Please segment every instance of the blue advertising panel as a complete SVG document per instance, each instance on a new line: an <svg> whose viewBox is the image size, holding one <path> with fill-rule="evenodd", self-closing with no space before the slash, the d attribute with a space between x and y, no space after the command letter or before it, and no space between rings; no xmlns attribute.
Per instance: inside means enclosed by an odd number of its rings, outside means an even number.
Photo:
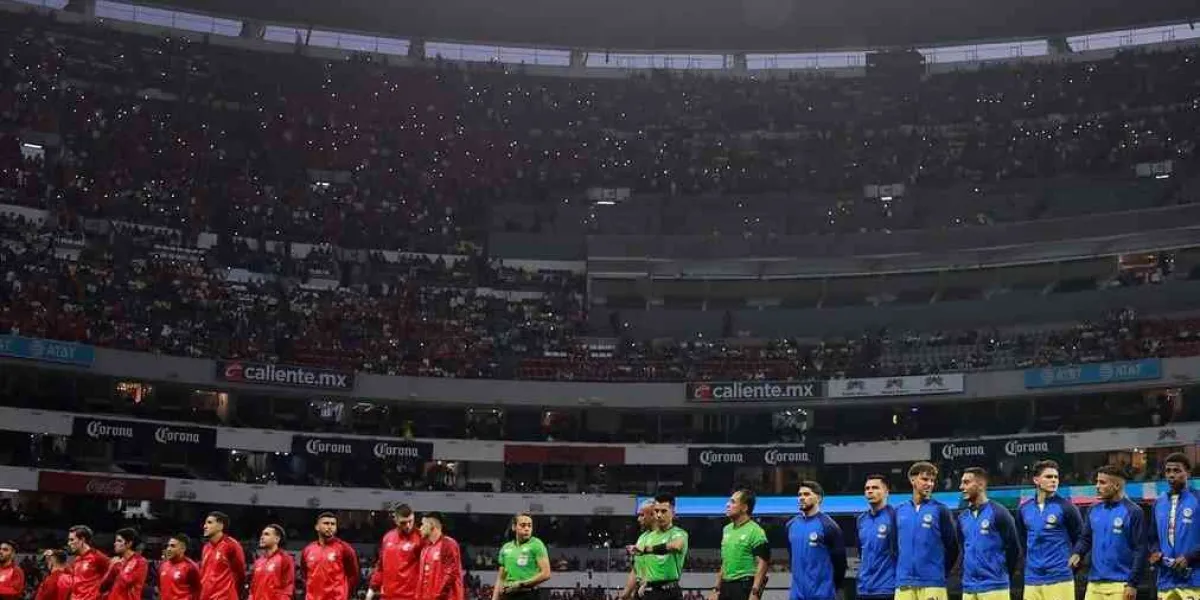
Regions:
<svg viewBox="0 0 1200 600"><path fill-rule="evenodd" d="M1037 369L1029 369L1024 372L1024 384L1026 389L1033 389L1152 380L1162 379L1162 359L1152 358L1141 360L1048 367Z"/></svg>
<svg viewBox="0 0 1200 600"><path fill-rule="evenodd" d="M7 335L0 335L0 356L89 367L95 362L95 348L89 345L36 338Z"/></svg>

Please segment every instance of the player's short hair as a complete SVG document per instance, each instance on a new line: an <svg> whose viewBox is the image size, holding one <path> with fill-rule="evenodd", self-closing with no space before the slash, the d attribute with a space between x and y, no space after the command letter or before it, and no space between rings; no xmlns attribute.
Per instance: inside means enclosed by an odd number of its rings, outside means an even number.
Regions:
<svg viewBox="0 0 1200 600"><path fill-rule="evenodd" d="M116 536L123 539L130 547L137 548L140 544L141 539L137 529L127 527L119 529L115 532Z"/></svg>
<svg viewBox="0 0 1200 600"><path fill-rule="evenodd" d="M91 528L85 525L75 525L68 529L68 534L74 534L76 538L90 544L94 536L94 534Z"/></svg>
<svg viewBox="0 0 1200 600"><path fill-rule="evenodd" d="M1190 473L1192 469L1191 463L1188 457L1182 453L1176 452L1168 455L1163 461L1163 465L1174 463L1182 465L1185 471Z"/></svg>
<svg viewBox="0 0 1200 600"><path fill-rule="evenodd" d="M404 503L398 503L393 506L392 511L393 514L402 518L405 518L409 516L413 515L413 510L408 504Z"/></svg>
<svg viewBox="0 0 1200 600"><path fill-rule="evenodd" d="M532 513L526 511L522 511L515 514L512 518L511 522L511 526L516 526L520 518L524 517L528 517L533 522L533 517Z"/></svg>
<svg viewBox="0 0 1200 600"><path fill-rule="evenodd" d="M445 526L445 519L444 514L438 511L431 511L423 514L423 518L428 519L434 520L441 526Z"/></svg>
<svg viewBox="0 0 1200 600"><path fill-rule="evenodd" d="M984 467L972 466L974 467L969 467L963 470L963 475L970 475L975 478L983 480L985 483L989 481L990 477L988 472Z"/></svg>
<svg viewBox="0 0 1200 600"><path fill-rule="evenodd" d="M926 461L918 461L911 465L908 471L908 477L911 478L926 474L936 477L939 472L937 466L930 462Z"/></svg>
<svg viewBox="0 0 1200 600"><path fill-rule="evenodd" d="M1118 478L1124 480L1128 478L1123 468L1119 466L1110 464L1099 467L1096 471L1096 475L1105 475Z"/></svg>
<svg viewBox="0 0 1200 600"><path fill-rule="evenodd" d="M49 556L56 564L65 565L68 560L68 556L65 550L61 548L57 548L48 550Z"/></svg>
<svg viewBox="0 0 1200 600"><path fill-rule="evenodd" d="M1032 466L1032 470L1035 476L1041 476L1046 470L1051 469L1058 471L1060 470L1059 464L1053 460L1047 459L1036 462Z"/></svg>
<svg viewBox="0 0 1200 600"><path fill-rule="evenodd" d="M660 493L655 495L654 499L656 503L664 503L669 504L673 509L676 504L676 499L674 495L669 493Z"/></svg>
<svg viewBox="0 0 1200 600"><path fill-rule="evenodd" d="M14 553L18 552L18 547L15 541L10 539L6 539L4 540L0 540L0 546L6 545L10 547Z"/></svg>
<svg viewBox="0 0 1200 600"><path fill-rule="evenodd" d="M281 546L286 540L286 533L284 529L281 525L275 524L267 524L264 528L272 531L279 537Z"/></svg>
<svg viewBox="0 0 1200 600"><path fill-rule="evenodd" d="M336 522L338 521L338 517L335 513L328 511L324 511L317 515L316 520L318 522L324 519L332 519Z"/></svg>
<svg viewBox="0 0 1200 600"><path fill-rule="evenodd" d="M800 488L808 488L816 495L823 498L825 496L825 492L822 486L817 481L811 480L805 480L800 482Z"/></svg>
<svg viewBox="0 0 1200 600"><path fill-rule="evenodd" d="M230 524L230 517L226 513L219 511L213 511L208 513L207 517L212 518L216 521L220 523L223 527L228 528Z"/></svg>
<svg viewBox="0 0 1200 600"><path fill-rule="evenodd" d="M877 474L870 474L865 478L865 482L869 482L873 480L878 480L885 489L890 491L890 483L885 475L876 473Z"/></svg>
<svg viewBox="0 0 1200 600"><path fill-rule="evenodd" d="M734 491L739 497L741 503L743 503L747 508L747 514L753 514L756 504L756 495L754 491L747 487L742 487Z"/></svg>
<svg viewBox="0 0 1200 600"><path fill-rule="evenodd" d="M190 545L190 538L186 534L182 533L177 533L170 536L170 539L178 542L186 548Z"/></svg>

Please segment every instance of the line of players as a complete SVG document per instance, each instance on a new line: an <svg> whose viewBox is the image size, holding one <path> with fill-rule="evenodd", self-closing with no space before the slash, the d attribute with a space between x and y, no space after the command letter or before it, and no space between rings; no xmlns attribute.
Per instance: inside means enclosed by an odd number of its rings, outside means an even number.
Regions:
<svg viewBox="0 0 1200 600"><path fill-rule="evenodd" d="M444 517L436 512L423 514L417 527L415 513L403 503L392 510L395 527L383 536L368 587L368 600L464 600L464 573L459 543L443 533ZM111 558L93 546L93 531L82 524L68 529L66 550L47 550L42 553L48 573L36 591L35 600L142 600L150 568L148 560L139 553L140 535L130 527L117 530ZM167 541L158 571L158 600L239 600L246 585L247 565L242 545L226 532L231 522L225 513L213 512L207 515L203 524L204 543L199 565L186 556L190 542L186 535L176 534ZM359 584L359 560L353 547L337 537L338 522L335 514L327 512L318 515L315 525L317 538L299 554L305 572L305 600L349 600ZM500 551L501 567L493 600L530 600L534 589L550 577L550 565L545 545L532 535L533 519L526 513L513 518L514 539ZM290 553L282 550L287 537L282 526L271 523L261 530L258 555L249 574L248 600L294 600L296 567ZM25 575L16 561L16 542L0 542L0 600L21 600L26 590Z"/></svg>
<svg viewBox="0 0 1200 600"><path fill-rule="evenodd" d="M1170 488L1156 500L1149 523L1138 505L1125 496L1125 472L1114 465L1099 468L1095 477L1098 499L1084 520L1073 503L1059 495L1059 464L1046 459L1033 466L1036 496L1020 505L1018 522L1003 506L987 499L988 473L979 467L965 469L959 486L967 505L956 518L949 506L931 498L939 470L929 462L917 462L907 471L913 498L895 507L889 504L889 483L883 475L868 476L864 488L869 508L856 518L861 563L856 583L857 598L868 600L947 600L947 580L961 557L963 600L1011 600L1011 579L1024 564L1024 600L1075 600L1075 572L1087 562L1085 600L1134 600L1148 567L1157 570L1158 600L1200 600L1200 559L1200 494L1187 486L1192 466L1186 455L1175 453L1164 459L1164 475ZM799 514L787 523L791 578L789 600L836 600L847 570L843 531L819 506L824 493L817 482L805 481L798 490ZM722 565L709 600L759 600L763 594L769 557L767 539L751 518L755 498L749 490L738 490L730 499L725 510L730 519L722 537Z"/></svg>

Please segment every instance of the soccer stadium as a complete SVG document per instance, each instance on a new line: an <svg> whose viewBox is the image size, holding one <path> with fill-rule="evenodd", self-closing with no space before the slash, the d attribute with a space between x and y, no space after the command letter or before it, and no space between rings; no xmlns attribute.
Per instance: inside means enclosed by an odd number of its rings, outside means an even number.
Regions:
<svg viewBox="0 0 1200 600"><path fill-rule="evenodd" d="M1200 36L1188 3L983 3L778 0L488 4L459 0L411 4L167 0L147 5L101 0L0 0L0 600L1197 600L1200 596L1200 493L1191 477L1200 446L1200 280Z"/></svg>

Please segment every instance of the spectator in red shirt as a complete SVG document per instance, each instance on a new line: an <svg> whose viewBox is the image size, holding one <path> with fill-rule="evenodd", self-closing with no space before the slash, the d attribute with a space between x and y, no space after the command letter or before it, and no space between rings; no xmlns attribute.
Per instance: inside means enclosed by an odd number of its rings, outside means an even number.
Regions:
<svg viewBox="0 0 1200 600"><path fill-rule="evenodd" d="M196 563L186 556L189 540L187 536L181 533L173 536L169 539L163 553L163 560L159 568L159 600L199 600L201 586L199 568Z"/></svg>
<svg viewBox="0 0 1200 600"><path fill-rule="evenodd" d="M116 531L114 545L114 558L110 563L110 567L101 586L101 590L107 590L107 600L141 600L149 569L148 561L136 550L141 540L138 532L131 528L123 528Z"/></svg>
<svg viewBox="0 0 1200 600"><path fill-rule="evenodd" d="M72 586L70 596L72 600L101 600L101 584L109 571L110 559L96 548L92 547L93 533L89 526L78 525L69 529L67 541L68 549L75 557L71 567Z"/></svg>
<svg viewBox="0 0 1200 600"><path fill-rule="evenodd" d="M71 590L71 577L67 562L67 557L65 552L61 550L44 550L43 556L48 572L36 591L35 600L67 600Z"/></svg>
<svg viewBox="0 0 1200 600"><path fill-rule="evenodd" d="M240 544L233 538L225 533L230 521L225 513L215 511L207 515L203 525L203 534L207 541L202 551L201 572L201 589L200 600L237 600L246 575L246 565L244 552Z"/></svg>
<svg viewBox="0 0 1200 600"><path fill-rule="evenodd" d="M292 557L288 552L279 550L285 539L284 529L278 525L272 524L266 526L260 536L259 547L262 552L255 562L252 575L249 600L293 600L295 584L295 566Z"/></svg>
<svg viewBox="0 0 1200 600"><path fill-rule="evenodd" d="M421 552L420 563L420 579L417 600L464 600L464 587L461 555L458 543L443 533L444 518L438 511L423 515L420 531L426 542Z"/></svg>
<svg viewBox="0 0 1200 600"><path fill-rule="evenodd" d="M382 600L416 600L419 577L420 556L423 543L422 534L415 528L415 514L407 504L399 504L393 508L393 520L396 527L384 535L379 549L377 563L372 573L366 600L373 600L376 593L380 593Z"/></svg>
<svg viewBox="0 0 1200 600"><path fill-rule="evenodd" d="M0 600L19 600L23 597L25 590L25 579L24 572L16 562L16 543L11 541L0 541Z"/></svg>
<svg viewBox="0 0 1200 600"><path fill-rule="evenodd" d="M357 585L359 576L359 565L356 553L350 545L336 537L338 524L337 516L329 512L319 514L315 528L319 538L307 546L301 555L306 571L306 583L305 587L307 600L348 600Z"/></svg>

